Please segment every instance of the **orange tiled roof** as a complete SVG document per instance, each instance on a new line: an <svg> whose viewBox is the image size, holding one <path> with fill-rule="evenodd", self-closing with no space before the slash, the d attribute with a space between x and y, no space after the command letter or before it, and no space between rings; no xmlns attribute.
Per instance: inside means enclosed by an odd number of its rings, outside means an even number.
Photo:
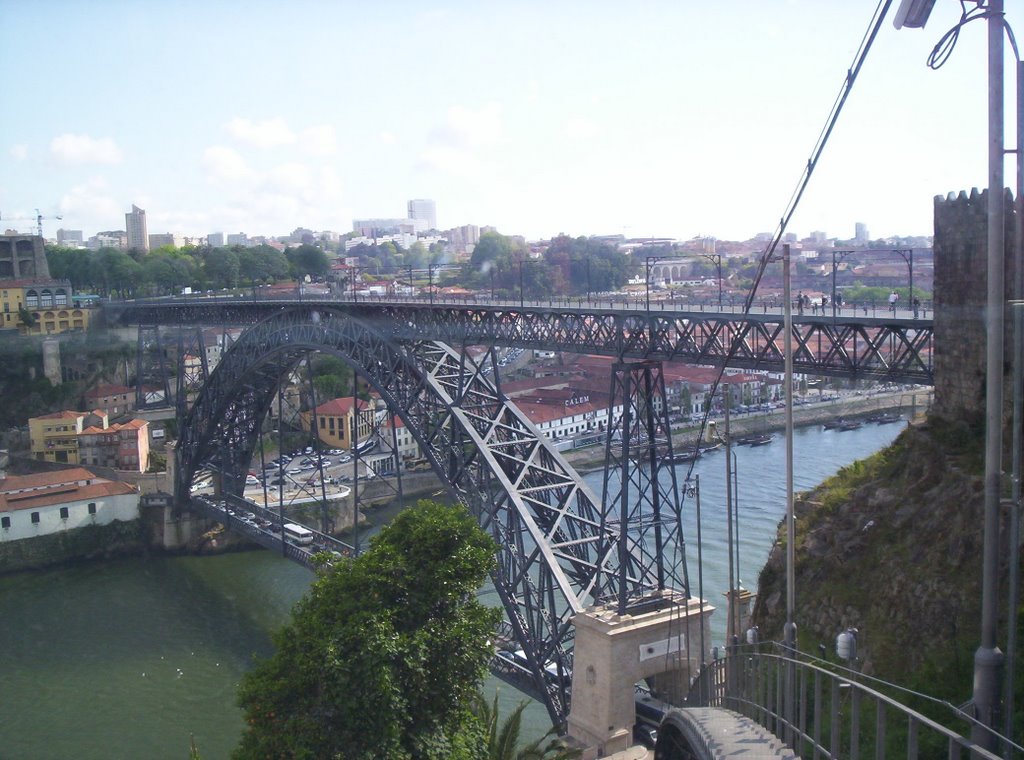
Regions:
<svg viewBox="0 0 1024 760"><path fill-rule="evenodd" d="M6 512L37 508L88 499L137 493L136 487L127 483L107 481L81 486L74 484L67 484L57 487L13 494L0 494L0 512Z"/></svg>

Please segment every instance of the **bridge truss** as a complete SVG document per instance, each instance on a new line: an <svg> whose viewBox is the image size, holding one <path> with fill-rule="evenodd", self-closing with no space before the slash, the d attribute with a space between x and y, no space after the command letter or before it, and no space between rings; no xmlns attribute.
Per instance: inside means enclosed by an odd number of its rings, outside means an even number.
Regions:
<svg viewBox="0 0 1024 760"><path fill-rule="evenodd" d="M687 592L685 561L669 565L664 558L683 557L678 510L665 503L653 517L628 510L613 500L606 508L523 414L505 400L491 371L495 362L478 362L442 343L423 340L396 340L386 321L357 319L342 310L295 304L250 327L221 359L181 426L175 487L178 503L187 503L194 473L205 468L222 472L222 491L240 497L262 423L283 380L313 351L337 355L368 380L394 414L400 416L454 499L464 504L501 547L493 581L529 670L556 725L568 715L572 638L571 616L592 604L614 603L630 607L672 597L666 590ZM648 545L650 531L657 531L657 548Z"/></svg>
<svg viewBox="0 0 1024 760"><path fill-rule="evenodd" d="M113 319L132 324L250 324L286 308L316 306L358 318L395 340L435 340L454 345L498 345L610 356L620 359L649 359L782 372L784 358L783 319L781 313L745 314L626 308L613 303L608 306L540 304L511 305L468 302L429 303L420 301L290 300L227 298L162 299L157 301L108 305ZM794 371L803 374L919 384L934 384L932 320L889 317L847 316L806 316L794 318Z"/></svg>

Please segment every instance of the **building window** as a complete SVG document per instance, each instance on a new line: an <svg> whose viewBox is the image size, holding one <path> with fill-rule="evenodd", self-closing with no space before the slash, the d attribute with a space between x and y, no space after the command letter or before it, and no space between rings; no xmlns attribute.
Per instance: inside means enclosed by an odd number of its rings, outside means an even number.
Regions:
<svg viewBox="0 0 1024 760"><path fill-rule="evenodd" d="M40 521L40 513L38 512L32 512L31 515L31 522L34 524L38 524Z"/></svg>
<svg viewBox="0 0 1024 760"><path fill-rule="evenodd" d="M60 507L60 518L64 520L68 519L69 515L69 511L68 507Z"/></svg>
<svg viewBox="0 0 1024 760"><path fill-rule="evenodd" d="M88 506L88 513L91 515L95 515L97 511L97 508L96 503L89 503Z"/></svg>
<svg viewBox="0 0 1024 760"><path fill-rule="evenodd" d="M325 429L326 427L326 419L322 417L320 418L319 419L319 425L321 430Z"/></svg>
<svg viewBox="0 0 1024 760"><path fill-rule="evenodd" d="M9 529L11 526L11 519L9 516L5 516L0 519L0 526L4 529Z"/></svg>

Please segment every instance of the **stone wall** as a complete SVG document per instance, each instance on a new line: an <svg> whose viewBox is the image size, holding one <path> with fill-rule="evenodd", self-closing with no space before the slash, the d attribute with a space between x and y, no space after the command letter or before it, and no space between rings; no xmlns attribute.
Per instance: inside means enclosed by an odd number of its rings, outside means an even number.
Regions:
<svg viewBox="0 0 1024 760"><path fill-rule="evenodd" d="M0 574L42 568L74 562L141 554L146 547L139 520L117 521L104 525L96 525L0 544Z"/></svg>
<svg viewBox="0 0 1024 760"><path fill-rule="evenodd" d="M969 195L962 190L958 195L936 196L934 203L934 232L935 290L934 341L935 401L933 410L944 417L975 423L984 419L985 402L987 268L987 191L979 192L975 187ZM1011 195L1006 191L1005 299L1012 299L1014 274L1013 249L1014 210ZM1004 366L1009 373L1012 356L1011 340L1012 314L1007 310Z"/></svg>

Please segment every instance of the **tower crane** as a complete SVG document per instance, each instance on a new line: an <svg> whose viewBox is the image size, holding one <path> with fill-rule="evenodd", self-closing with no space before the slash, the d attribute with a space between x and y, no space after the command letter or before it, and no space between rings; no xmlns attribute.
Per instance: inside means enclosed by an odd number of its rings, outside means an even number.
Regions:
<svg viewBox="0 0 1024 760"><path fill-rule="evenodd" d="M48 216L43 216L37 207L35 217L10 218L6 218L0 215L0 221L35 221L37 226L37 234L41 237L43 237L43 220L62 220L62 215Z"/></svg>

